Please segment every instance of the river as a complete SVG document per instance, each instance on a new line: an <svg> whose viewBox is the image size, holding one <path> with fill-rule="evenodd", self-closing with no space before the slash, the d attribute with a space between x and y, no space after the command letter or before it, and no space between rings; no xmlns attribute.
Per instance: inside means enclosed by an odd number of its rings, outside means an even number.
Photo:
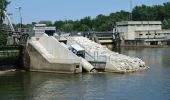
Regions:
<svg viewBox="0 0 170 100"><path fill-rule="evenodd" d="M170 48L122 48L121 53L131 56L135 56L140 58L144 60L150 68L150 69L140 72L125 74L104 73L92 74L85 73L83 74L61 74L47 73L25 72L12 72L0 75L0 100L170 100Z"/></svg>

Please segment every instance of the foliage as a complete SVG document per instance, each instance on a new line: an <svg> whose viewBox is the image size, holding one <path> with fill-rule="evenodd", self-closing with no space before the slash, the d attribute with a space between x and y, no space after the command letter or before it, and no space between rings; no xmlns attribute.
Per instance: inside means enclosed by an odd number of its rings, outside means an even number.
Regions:
<svg viewBox="0 0 170 100"><path fill-rule="evenodd" d="M56 26L57 31L73 32L77 32L84 31L82 32L93 31L112 31L116 24L116 22L121 21L128 21L129 19L130 12L129 12L122 10L117 12L109 14L108 16L100 14L96 18L92 18L88 16L83 18L82 19L73 21L74 20L63 20L65 21L60 20L55 21L54 24L50 21L41 21L38 23L43 23L48 25L46 26L52 26L50 25ZM160 5L147 6L145 5L137 6L133 8L132 15L133 15L132 18L134 21L162 21L163 27L163 28L168 29L170 29L170 2L167 2ZM27 27L27 26L28 25L24 26Z"/></svg>
<svg viewBox="0 0 170 100"><path fill-rule="evenodd" d="M5 17L3 11L5 11L7 7L7 6L10 2L7 0L0 0L0 29L2 29L2 25L4 17Z"/></svg>
<svg viewBox="0 0 170 100"><path fill-rule="evenodd" d="M7 39L7 35L3 33L0 33L0 45L6 45Z"/></svg>
<svg viewBox="0 0 170 100"><path fill-rule="evenodd" d="M169 29L170 27L170 19L166 20L165 18L163 21L163 28L165 29Z"/></svg>
<svg viewBox="0 0 170 100"><path fill-rule="evenodd" d="M48 26L52 26L52 21L44 20L43 21L39 21L39 24L46 24Z"/></svg>
<svg viewBox="0 0 170 100"><path fill-rule="evenodd" d="M82 32L93 31L112 31L113 27L114 27L116 22L119 21L128 20L129 12L124 11L120 11L120 12L113 13L108 16L103 15L101 14L96 17L97 18L92 19L92 18L88 16L89 17L85 17L79 20L74 21L70 20L61 21L60 19L60 21L56 21L54 22L54 26L56 26L57 30L58 31L73 32L84 31Z"/></svg>
<svg viewBox="0 0 170 100"><path fill-rule="evenodd" d="M133 9L132 15L133 13L133 20L140 20L145 21L143 20L152 21L158 20L156 21L162 21L163 23L163 28L170 29L170 2L166 2L168 3L165 3L162 5L146 6L147 5L137 6Z"/></svg>

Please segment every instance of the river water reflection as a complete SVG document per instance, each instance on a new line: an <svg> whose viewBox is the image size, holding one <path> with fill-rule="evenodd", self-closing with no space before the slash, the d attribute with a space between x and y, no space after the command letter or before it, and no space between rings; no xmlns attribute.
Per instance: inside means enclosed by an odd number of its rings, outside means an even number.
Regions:
<svg viewBox="0 0 170 100"><path fill-rule="evenodd" d="M68 74L62 74L46 73L24 72L13 72L0 75L0 100L170 100L170 52L169 54L170 48L122 48L121 53L131 56L135 56L140 58L144 60L151 69L145 71L127 74L102 73L94 74L74 74L76 75Z"/></svg>

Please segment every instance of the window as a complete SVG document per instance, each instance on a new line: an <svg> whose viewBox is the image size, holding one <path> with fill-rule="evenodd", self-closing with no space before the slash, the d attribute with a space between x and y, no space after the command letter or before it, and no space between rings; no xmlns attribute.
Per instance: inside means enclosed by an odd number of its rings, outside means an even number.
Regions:
<svg viewBox="0 0 170 100"><path fill-rule="evenodd" d="M151 35L150 32L149 34L145 34L147 35Z"/></svg>
<svg viewBox="0 0 170 100"><path fill-rule="evenodd" d="M135 26L135 24L130 24L127 26Z"/></svg>
<svg viewBox="0 0 170 100"><path fill-rule="evenodd" d="M53 36L55 32L55 30L45 30L45 33L50 36Z"/></svg>
<svg viewBox="0 0 170 100"><path fill-rule="evenodd" d="M139 36L142 36L144 34L139 34Z"/></svg>

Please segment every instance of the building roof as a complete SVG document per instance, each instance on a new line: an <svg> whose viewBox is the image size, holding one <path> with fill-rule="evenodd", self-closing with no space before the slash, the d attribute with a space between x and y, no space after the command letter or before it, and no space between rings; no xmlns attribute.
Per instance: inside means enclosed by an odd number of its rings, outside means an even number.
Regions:
<svg viewBox="0 0 170 100"><path fill-rule="evenodd" d="M77 44L74 44L70 46L78 51L84 51L84 49L78 45Z"/></svg>
<svg viewBox="0 0 170 100"><path fill-rule="evenodd" d="M139 25L143 24L148 25L148 24L151 25L162 25L162 22L160 21L120 21L122 22L117 22L115 23L119 26L120 25Z"/></svg>
<svg viewBox="0 0 170 100"><path fill-rule="evenodd" d="M45 27L47 25L45 24L35 24L36 27Z"/></svg>

